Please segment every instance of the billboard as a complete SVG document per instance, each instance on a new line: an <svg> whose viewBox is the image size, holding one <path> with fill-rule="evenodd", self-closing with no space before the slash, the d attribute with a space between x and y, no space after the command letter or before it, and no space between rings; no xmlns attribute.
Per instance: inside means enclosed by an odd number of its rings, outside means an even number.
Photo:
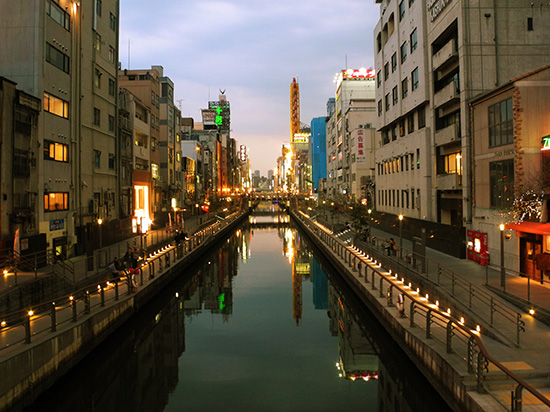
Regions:
<svg viewBox="0 0 550 412"><path fill-rule="evenodd" d="M215 120L216 112L213 110L205 109L201 109L202 115L202 119L203 125L210 126L214 126L215 124Z"/></svg>

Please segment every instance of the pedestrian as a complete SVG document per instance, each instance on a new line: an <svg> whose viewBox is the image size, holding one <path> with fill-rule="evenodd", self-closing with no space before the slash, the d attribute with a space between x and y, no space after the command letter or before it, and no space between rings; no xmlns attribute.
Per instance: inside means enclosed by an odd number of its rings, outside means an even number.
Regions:
<svg viewBox="0 0 550 412"><path fill-rule="evenodd" d="M396 248L396 244L393 238L390 238L387 246L387 250L388 256L393 255L391 254L395 255Z"/></svg>
<svg viewBox="0 0 550 412"><path fill-rule="evenodd" d="M130 247L128 247L128 249L123 259L129 268L131 268L136 267L132 265L134 265L135 257L133 249Z"/></svg>
<svg viewBox="0 0 550 412"><path fill-rule="evenodd" d="M124 272L123 273L123 268L119 261L118 261L117 257L115 257L112 262L109 266L113 280L118 280Z"/></svg>
<svg viewBox="0 0 550 412"><path fill-rule="evenodd" d="M139 270L140 269L134 268L128 272L128 279L127 277L128 282L128 286L131 293L135 293L137 290L137 284L136 275Z"/></svg>

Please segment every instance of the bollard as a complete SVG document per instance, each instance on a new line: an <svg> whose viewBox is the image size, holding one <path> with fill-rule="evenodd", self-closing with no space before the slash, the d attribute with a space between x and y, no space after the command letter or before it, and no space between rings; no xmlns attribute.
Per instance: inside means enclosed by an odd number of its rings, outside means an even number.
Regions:
<svg viewBox="0 0 550 412"><path fill-rule="evenodd" d="M31 317L33 313L32 309L31 311L28 312L28 314L27 319L25 323L25 342L28 344L32 343L31 342Z"/></svg>
<svg viewBox="0 0 550 412"><path fill-rule="evenodd" d="M115 297L115 301L118 301L119 299L119 293L118 282L114 282Z"/></svg>
<svg viewBox="0 0 550 412"><path fill-rule="evenodd" d="M105 305L105 293L103 285L101 285L100 288L101 303L101 307L104 307Z"/></svg>
<svg viewBox="0 0 550 412"><path fill-rule="evenodd" d="M447 353L451 353L453 352L452 345L452 337L454 336L454 332L453 321L449 320L447 324L446 333L446 349Z"/></svg>

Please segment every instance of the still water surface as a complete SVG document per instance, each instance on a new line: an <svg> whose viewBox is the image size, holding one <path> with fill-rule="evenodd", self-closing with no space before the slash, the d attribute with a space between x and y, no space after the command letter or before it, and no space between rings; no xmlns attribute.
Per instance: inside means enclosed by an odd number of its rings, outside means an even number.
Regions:
<svg viewBox="0 0 550 412"><path fill-rule="evenodd" d="M35 403L29 411L397 411L446 411L447 406L366 309L359 303L294 228L252 228L246 224L198 267L187 270L178 280L141 311Z"/></svg>

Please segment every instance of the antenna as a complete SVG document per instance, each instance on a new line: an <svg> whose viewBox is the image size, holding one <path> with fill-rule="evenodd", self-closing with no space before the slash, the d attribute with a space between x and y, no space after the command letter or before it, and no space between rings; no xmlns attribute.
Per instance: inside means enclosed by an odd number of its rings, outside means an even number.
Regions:
<svg viewBox="0 0 550 412"><path fill-rule="evenodd" d="M128 69L130 69L130 37L128 40Z"/></svg>
<svg viewBox="0 0 550 412"><path fill-rule="evenodd" d="M347 53L345 56L345 68L347 71L348 67L347 55Z"/></svg>
<svg viewBox="0 0 550 412"><path fill-rule="evenodd" d="M178 101L177 99L178 105L180 112L182 112L182 102L186 99L178 99Z"/></svg>

